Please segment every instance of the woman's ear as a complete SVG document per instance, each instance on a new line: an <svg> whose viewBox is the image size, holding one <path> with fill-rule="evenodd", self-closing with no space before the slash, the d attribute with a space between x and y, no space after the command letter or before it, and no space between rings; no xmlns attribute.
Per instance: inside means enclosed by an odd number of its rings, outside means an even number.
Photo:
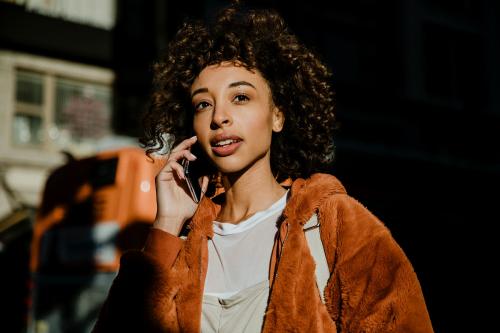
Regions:
<svg viewBox="0 0 500 333"><path fill-rule="evenodd" d="M283 128L285 119L284 114L278 107L274 107L272 113L273 111L273 124L272 128L273 132L281 132Z"/></svg>

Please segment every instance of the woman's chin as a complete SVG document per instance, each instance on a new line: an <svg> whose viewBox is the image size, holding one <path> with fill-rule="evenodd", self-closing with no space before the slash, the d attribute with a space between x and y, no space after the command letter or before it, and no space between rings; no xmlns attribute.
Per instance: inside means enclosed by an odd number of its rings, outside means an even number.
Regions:
<svg viewBox="0 0 500 333"><path fill-rule="evenodd" d="M214 160L213 161L218 171L222 173L227 175L232 174L236 174L244 172L248 167L248 165L242 162L241 159L234 159L226 157L222 159L218 158Z"/></svg>
<svg viewBox="0 0 500 333"><path fill-rule="evenodd" d="M217 165L217 168L223 175L236 174L243 172L245 169L243 166L233 165L223 164L225 165Z"/></svg>
<svg viewBox="0 0 500 333"><path fill-rule="evenodd" d="M228 156L223 157L212 154L210 158L212 162L216 167L219 172L226 175L231 175L229 174L237 175L245 173L245 172L258 164L262 164L266 156L266 152L261 153L256 156L250 156L242 154L235 154Z"/></svg>

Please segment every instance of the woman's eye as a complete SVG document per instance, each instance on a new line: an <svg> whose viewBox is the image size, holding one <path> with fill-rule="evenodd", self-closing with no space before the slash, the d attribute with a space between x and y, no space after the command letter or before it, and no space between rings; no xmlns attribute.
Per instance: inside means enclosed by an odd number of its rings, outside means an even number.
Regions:
<svg viewBox="0 0 500 333"><path fill-rule="evenodd" d="M247 96L243 94L239 94L234 97L234 101L238 103L242 103L249 100L248 96Z"/></svg>
<svg viewBox="0 0 500 333"><path fill-rule="evenodd" d="M198 110L204 109L205 108L209 106L210 106L210 104L204 101L201 102L195 105L195 109Z"/></svg>

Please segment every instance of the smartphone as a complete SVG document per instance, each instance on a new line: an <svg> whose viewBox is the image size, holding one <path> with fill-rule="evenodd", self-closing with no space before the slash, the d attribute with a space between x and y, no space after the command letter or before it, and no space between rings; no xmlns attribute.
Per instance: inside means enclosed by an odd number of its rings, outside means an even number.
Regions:
<svg viewBox="0 0 500 333"><path fill-rule="evenodd" d="M183 158L182 164L184 172L186 179L186 183L190 192L191 196L195 202L195 203L199 203L201 199L202 190L199 181L200 173L196 172L196 168L193 168L193 164L191 164L189 160Z"/></svg>

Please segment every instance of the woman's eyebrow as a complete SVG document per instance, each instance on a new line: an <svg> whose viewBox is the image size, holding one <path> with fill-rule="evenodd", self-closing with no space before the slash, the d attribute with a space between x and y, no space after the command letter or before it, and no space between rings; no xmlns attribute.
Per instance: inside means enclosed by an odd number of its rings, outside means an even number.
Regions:
<svg viewBox="0 0 500 333"><path fill-rule="evenodd" d="M198 88L200 89L196 89L191 95L191 98L193 98L196 94L201 93L203 93L208 92L208 88Z"/></svg>
<svg viewBox="0 0 500 333"><path fill-rule="evenodd" d="M230 88L242 85L246 85L251 87L255 89L256 90L255 86L250 83L246 81L236 81L238 82L234 82L228 85L228 88Z"/></svg>
<svg viewBox="0 0 500 333"><path fill-rule="evenodd" d="M243 85L249 86L257 90L255 86L252 84L246 81L236 81L238 82L234 82L228 85L228 88L231 88ZM191 95L191 99L192 98L197 94L200 93L204 93L208 92L208 88L198 88L200 89L196 89Z"/></svg>

